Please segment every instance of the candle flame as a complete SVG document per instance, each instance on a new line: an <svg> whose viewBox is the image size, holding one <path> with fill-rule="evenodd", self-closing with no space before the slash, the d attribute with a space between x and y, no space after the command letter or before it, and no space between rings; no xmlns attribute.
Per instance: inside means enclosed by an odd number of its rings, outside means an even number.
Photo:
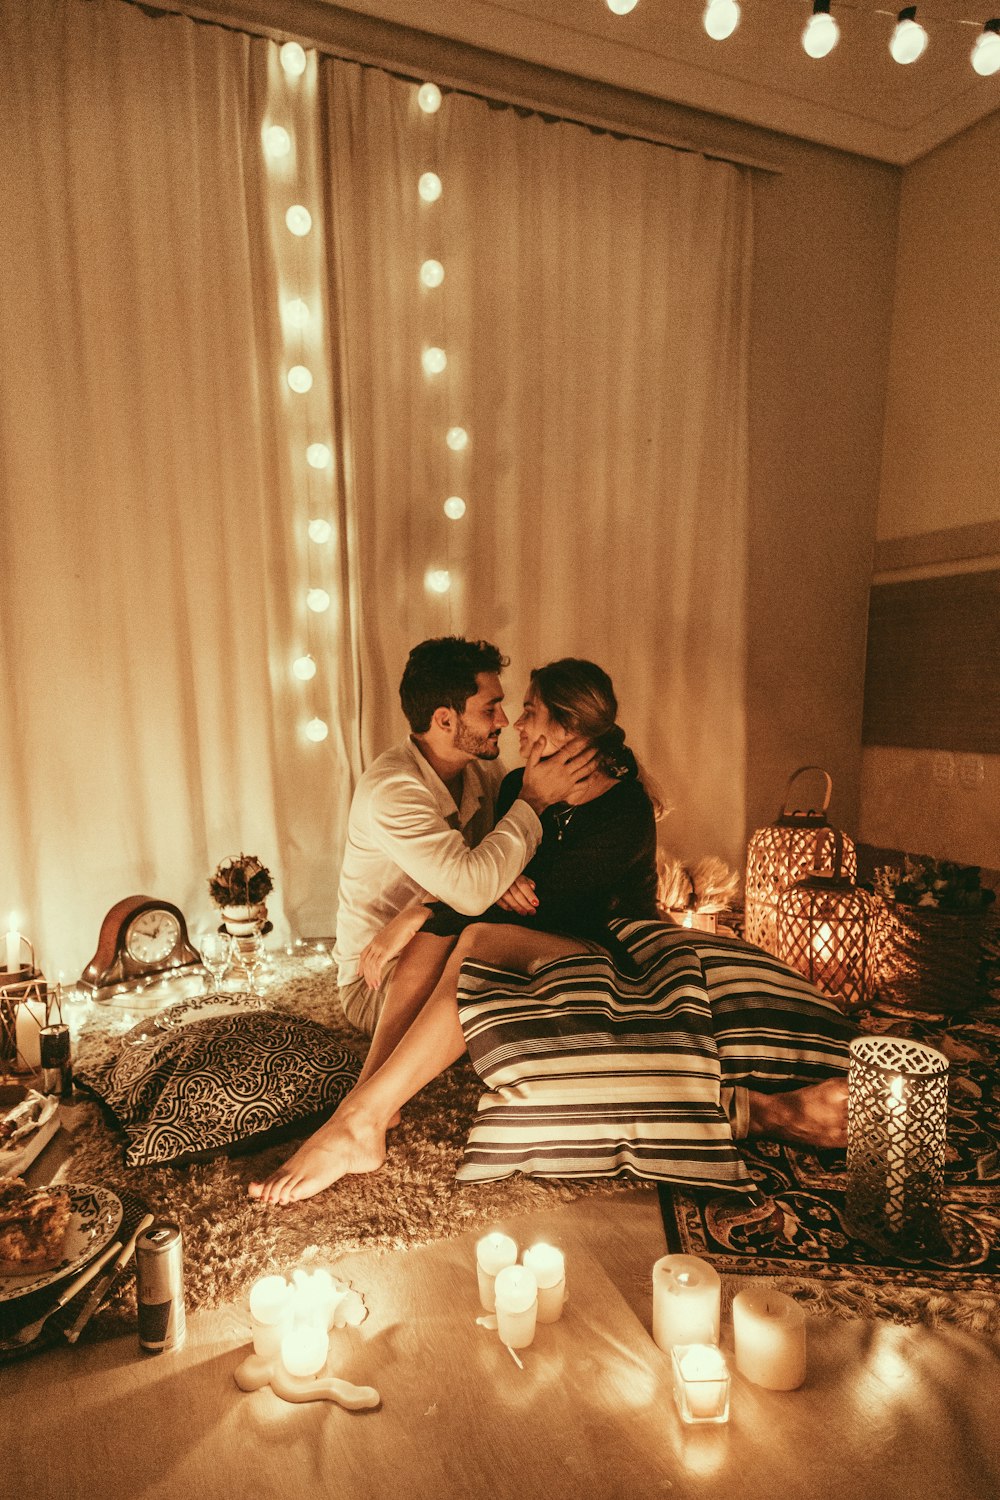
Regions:
<svg viewBox="0 0 1000 1500"><path fill-rule="evenodd" d="M889 1086L890 1092L896 1100L902 1100L904 1096L905 1083L902 1076L898 1075L892 1078Z"/></svg>

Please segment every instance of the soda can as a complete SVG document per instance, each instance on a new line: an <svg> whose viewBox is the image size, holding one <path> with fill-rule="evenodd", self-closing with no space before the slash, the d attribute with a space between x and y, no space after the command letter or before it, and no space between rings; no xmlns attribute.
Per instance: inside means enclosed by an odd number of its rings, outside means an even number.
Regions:
<svg viewBox="0 0 1000 1500"><path fill-rule="evenodd" d="M182 1236L177 1223L158 1221L145 1230L136 1241L136 1273L139 1337L140 1347L151 1352L161 1352L179 1348L183 1344L186 1328L183 1281Z"/></svg>

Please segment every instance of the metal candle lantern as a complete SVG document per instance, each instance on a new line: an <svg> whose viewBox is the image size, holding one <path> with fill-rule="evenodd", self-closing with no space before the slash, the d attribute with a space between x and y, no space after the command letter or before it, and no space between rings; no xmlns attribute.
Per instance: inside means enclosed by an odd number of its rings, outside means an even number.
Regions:
<svg viewBox="0 0 1000 1500"><path fill-rule="evenodd" d="M863 1236L918 1250L932 1249L940 1244L940 1220L946 1140L949 1060L940 1052L923 1044L895 1036L865 1036L854 1039L850 1048L846 1208L849 1222Z"/></svg>
<svg viewBox="0 0 1000 1500"><path fill-rule="evenodd" d="M843 834L835 832L831 872L814 872L785 889L777 898L775 954L827 993L840 998L848 1008L856 1008L866 1003L874 993L876 972L875 934L877 902L870 894L862 890L843 874Z"/></svg>
<svg viewBox="0 0 1000 1500"><path fill-rule="evenodd" d="M832 777L818 766L803 766L793 772L787 784L783 806L776 823L755 831L748 846L745 891L745 936L748 941L771 952L776 952L778 898L784 889L822 866L821 850L832 840L833 832L826 817L832 791ZM803 773L817 771L826 780L822 809L790 810L788 804L793 784ZM856 876L857 862L853 841L843 834L843 873L852 880Z"/></svg>

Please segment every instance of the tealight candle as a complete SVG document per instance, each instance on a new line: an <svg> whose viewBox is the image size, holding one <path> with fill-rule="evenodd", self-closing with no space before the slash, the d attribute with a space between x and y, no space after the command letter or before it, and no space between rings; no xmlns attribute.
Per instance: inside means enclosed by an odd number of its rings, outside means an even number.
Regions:
<svg viewBox="0 0 1000 1500"><path fill-rule="evenodd" d="M518 1248L514 1240L498 1231L481 1238L476 1247L477 1269L480 1301L484 1310L491 1313L494 1309L494 1282L498 1273L517 1262Z"/></svg>
<svg viewBox="0 0 1000 1500"><path fill-rule="evenodd" d="M272 1358L279 1353L284 1335L290 1330L295 1292L283 1276L269 1275L258 1280L251 1288L249 1298L254 1352L265 1358Z"/></svg>
<svg viewBox="0 0 1000 1500"><path fill-rule="evenodd" d="M730 1375L724 1357L717 1346L706 1344L675 1345L671 1352L674 1375L674 1396L682 1419L688 1423L712 1422L717 1423L728 1421Z"/></svg>
<svg viewBox="0 0 1000 1500"><path fill-rule="evenodd" d="M721 1280L713 1266L698 1257L677 1254L663 1257L653 1265L653 1337L658 1347L667 1352L676 1344L718 1344L720 1328Z"/></svg>
<svg viewBox="0 0 1000 1500"><path fill-rule="evenodd" d="M804 1310L788 1296L777 1290L743 1290L735 1296L732 1307L736 1368L747 1380L766 1389L781 1391L793 1390L802 1385L806 1374L806 1330Z"/></svg>
<svg viewBox="0 0 1000 1500"><path fill-rule="evenodd" d="M501 1340L511 1349L527 1348L534 1339L537 1312L537 1283L532 1272L523 1266L509 1265L498 1272L495 1279L495 1306L498 1332Z"/></svg>
<svg viewBox="0 0 1000 1500"><path fill-rule="evenodd" d="M329 1337L326 1330L307 1324L296 1324L283 1335L280 1347L281 1362L288 1374L300 1377L315 1376L322 1370L326 1362L329 1348Z"/></svg>
<svg viewBox="0 0 1000 1500"><path fill-rule="evenodd" d="M565 1260L562 1252L549 1244L540 1243L524 1251L523 1264L536 1278L538 1303L536 1320L540 1323L553 1323L560 1318L564 1305L566 1288L565 1275Z"/></svg>

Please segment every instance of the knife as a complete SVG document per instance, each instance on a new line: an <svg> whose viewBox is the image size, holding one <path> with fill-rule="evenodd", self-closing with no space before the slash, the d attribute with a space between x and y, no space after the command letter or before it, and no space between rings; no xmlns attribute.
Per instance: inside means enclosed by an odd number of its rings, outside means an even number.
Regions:
<svg viewBox="0 0 1000 1500"><path fill-rule="evenodd" d="M69 1343L75 1343L86 1325L104 1298L118 1274L127 1264L134 1252L137 1239L142 1232L154 1222L154 1215L148 1212L139 1222L131 1236L110 1268L94 1286L76 1319L69 1328L64 1330Z"/></svg>

